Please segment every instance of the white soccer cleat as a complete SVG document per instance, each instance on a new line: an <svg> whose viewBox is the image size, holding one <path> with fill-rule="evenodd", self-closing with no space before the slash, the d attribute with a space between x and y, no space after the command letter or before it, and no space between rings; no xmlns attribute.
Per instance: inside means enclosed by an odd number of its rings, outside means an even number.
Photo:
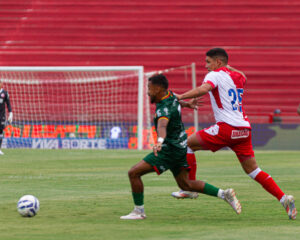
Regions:
<svg viewBox="0 0 300 240"><path fill-rule="evenodd" d="M288 212L289 219L295 220L296 219L297 211L295 205L295 201L293 196L291 195L286 195L286 197L284 201L283 205L286 210L287 214Z"/></svg>
<svg viewBox="0 0 300 240"><path fill-rule="evenodd" d="M4 155L4 154L0 149L0 155Z"/></svg>
<svg viewBox="0 0 300 240"><path fill-rule="evenodd" d="M229 203L234 210L237 214L240 214L242 210L240 202L236 197L236 195L234 189L226 189L224 192L224 200Z"/></svg>
<svg viewBox="0 0 300 240"><path fill-rule="evenodd" d="M198 192L185 191L181 190L177 192L172 192L172 194L171 195L176 198L179 199L184 199L186 198L195 199L199 196Z"/></svg>
<svg viewBox="0 0 300 240"><path fill-rule="evenodd" d="M146 218L146 217L145 213L140 211L136 209L134 209L130 214L123 216L120 217L120 219L125 220L141 220Z"/></svg>

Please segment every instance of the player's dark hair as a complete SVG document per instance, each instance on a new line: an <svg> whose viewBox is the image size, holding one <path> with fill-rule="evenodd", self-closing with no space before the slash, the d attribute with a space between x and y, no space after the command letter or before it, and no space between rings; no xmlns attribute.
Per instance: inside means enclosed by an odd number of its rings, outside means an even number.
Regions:
<svg viewBox="0 0 300 240"><path fill-rule="evenodd" d="M224 49L220 48L214 48L207 51L206 56L208 56L212 58L218 58L226 64L228 63L228 55L226 51Z"/></svg>
<svg viewBox="0 0 300 240"><path fill-rule="evenodd" d="M149 78L149 80L152 84L160 86L167 90L168 88L168 81L166 77L162 74L158 74L156 75L155 75Z"/></svg>

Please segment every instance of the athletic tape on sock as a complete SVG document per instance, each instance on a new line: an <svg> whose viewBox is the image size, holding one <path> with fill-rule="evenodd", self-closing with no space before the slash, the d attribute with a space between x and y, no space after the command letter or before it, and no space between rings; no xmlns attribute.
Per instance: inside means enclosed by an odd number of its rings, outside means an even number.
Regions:
<svg viewBox="0 0 300 240"><path fill-rule="evenodd" d="M258 174L262 171L260 168L258 168L256 169L249 174L247 175L253 179L255 179Z"/></svg>

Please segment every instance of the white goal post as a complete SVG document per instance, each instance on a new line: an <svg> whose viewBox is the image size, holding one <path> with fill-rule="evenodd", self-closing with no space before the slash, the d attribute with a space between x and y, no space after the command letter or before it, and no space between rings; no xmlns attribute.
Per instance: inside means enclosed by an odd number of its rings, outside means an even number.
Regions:
<svg viewBox="0 0 300 240"><path fill-rule="evenodd" d="M196 86L196 75L195 64L145 73L143 66L135 66L55 67L0 67L0 78L9 94L14 116L12 125L8 125L5 130L5 135L3 143L3 148L41 148L54 149L58 148L69 149L108 149L123 148L144 149L153 144L153 134L152 117L154 105L150 105L147 93L147 78L156 73L165 73L169 79L170 87L177 85L177 89L170 89L176 92L181 92ZM196 130L198 125L197 113L189 111L184 118L188 123L193 122ZM182 85L177 84L182 81Z"/></svg>
<svg viewBox="0 0 300 240"><path fill-rule="evenodd" d="M1 80L5 85L9 85L7 89L11 96L11 100L14 114L16 120L19 125L23 122L27 122L31 120L18 118L20 112L15 110L16 108L22 110L18 105L22 100L18 94L23 97L27 97L31 88L29 87L22 92L16 86L22 86L43 85L49 85L61 82L69 84L68 86L84 84L90 82L102 82L119 79L127 80L131 77L135 83L136 82L137 89L133 90L137 92L137 102L142 103L138 105L138 111L136 112L136 116L138 128L138 149L142 149L143 129L143 110L144 80L144 70L143 66L103 66L99 67L0 67L0 74ZM87 77L81 74L76 77L76 73L83 73L90 73ZM29 104L35 104L35 101L39 101L41 99L37 98L32 100ZM57 73L63 73L61 76L57 77ZM36 95L36 92L31 92L30 94ZM115 74L120 71L123 74ZM35 91L36 87L31 90ZM43 73L46 77L43 77ZM100 75L96 73L101 73ZM73 79L70 75L74 77Z"/></svg>

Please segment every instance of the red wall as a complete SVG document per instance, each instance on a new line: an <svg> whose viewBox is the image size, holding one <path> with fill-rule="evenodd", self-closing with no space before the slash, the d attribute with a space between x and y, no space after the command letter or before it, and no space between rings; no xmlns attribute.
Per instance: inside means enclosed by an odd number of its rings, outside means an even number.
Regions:
<svg viewBox="0 0 300 240"><path fill-rule="evenodd" d="M299 122L296 110L300 100L300 2L296 0L251 0L243 0L239 1L231 0L215 1L201 0L175 0L171 1L161 0L144 1L136 0L131 1L111 0L107 1L89 0L67 0L63 1L53 0L12 0L8 1L0 0L0 65L5 66L85 66L108 65L144 65L146 70L161 69L188 64L192 62L197 62L197 78L200 85L205 73L204 64L204 54L211 47L224 47L230 55L230 64L244 71L248 77L248 84L244 100L246 111L253 122L267 122L269 114L279 107L283 113L284 122ZM210 108L205 106L204 113L210 112Z"/></svg>

